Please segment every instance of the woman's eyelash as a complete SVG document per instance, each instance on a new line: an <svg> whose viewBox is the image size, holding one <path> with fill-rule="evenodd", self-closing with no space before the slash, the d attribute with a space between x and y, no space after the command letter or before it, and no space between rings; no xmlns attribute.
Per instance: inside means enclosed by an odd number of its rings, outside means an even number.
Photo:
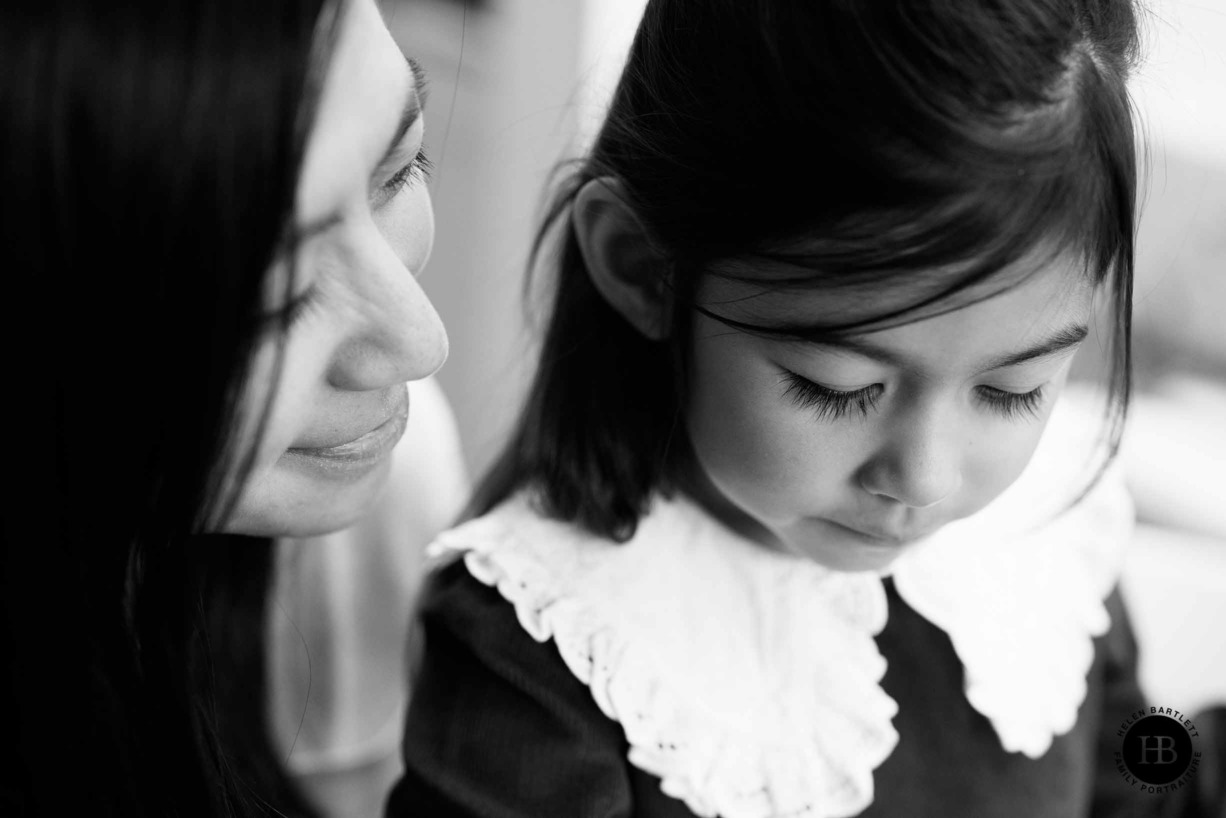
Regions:
<svg viewBox="0 0 1226 818"><path fill-rule="evenodd" d="M877 383L855 391L842 391L830 389L813 382L795 373L786 372L783 379L787 386L784 395L789 397L798 405L815 411L819 419L838 419L844 417L854 409L859 411L862 416L867 416L870 410L875 409L883 387Z"/></svg>
<svg viewBox="0 0 1226 818"><path fill-rule="evenodd" d="M268 328L287 333L304 320L319 304L320 291L318 286L313 284L289 303L268 316L266 320Z"/></svg>
<svg viewBox="0 0 1226 818"><path fill-rule="evenodd" d="M313 285L288 304L269 317L269 324L283 331L289 331L299 324L318 306L319 296L319 288ZM413 159L381 186L381 199L385 202L394 197L414 180L428 179L433 166L423 147L418 152Z"/></svg>
<svg viewBox="0 0 1226 818"><path fill-rule="evenodd" d="M990 407L1006 418L1014 419L1025 417L1037 417L1038 411L1042 404L1044 395L1042 385L1028 392L1022 393L1016 393L985 386L979 388L978 392L981 399Z"/></svg>
<svg viewBox="0 0 1226 818"><path fill-rule="evenodd" d="M390 179L382 185L382 191L388 199L392 198L414 180L427 180L434 167L423 146L411 161L394 174Z"/></svg>

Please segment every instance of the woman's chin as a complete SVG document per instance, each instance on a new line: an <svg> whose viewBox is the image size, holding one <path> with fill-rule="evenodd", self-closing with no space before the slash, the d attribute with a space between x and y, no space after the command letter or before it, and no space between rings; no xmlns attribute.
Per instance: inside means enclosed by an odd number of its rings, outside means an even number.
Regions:
<svg viewBox="0 0 1226 818"><path fill-rule="evenodd" d="M349 471L331 473L283 458L268 474L248 486L223 530L227 533L251 536L301 538L327 534L352 526L371 508L387 480L391 459L387 458L360 473Z"/></svg>

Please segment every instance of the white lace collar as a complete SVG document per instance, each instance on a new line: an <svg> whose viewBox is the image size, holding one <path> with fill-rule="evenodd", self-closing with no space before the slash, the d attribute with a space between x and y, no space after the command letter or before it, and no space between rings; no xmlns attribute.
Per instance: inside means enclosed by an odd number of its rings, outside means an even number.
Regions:
<svg viewBox="0 0 1226 818"><path fill-rule="evenodd" d="M662 779L662 789L700 816L759 818L799 814L833 818L861 813L873 800L872 772L892 751L898 739L891 722L898 706L879 686L886 667L873 638L886 623L887 604L880 577L870 573L836 573L806 560L765 550L726 529L687 499L657 500L632 540L619 546L536 514L522 497L443 535L432 548L435 555L462 551L470 573L511 601L523 628L541 643L551 638L574 675L588 685L599 708L626 730L631 764ZM965 668L967 701L990 720L1005 749L1037 757L1074 724L1093 654L1091 639L1110 626L1103 602L1115 580L1119 553L1131 517L1127 497L1113 480L1101 483L1083 502L1063 515L1054 498L1068 502L1067 479L1053 479L1053 459L1037 455L1021 480L984 512L947 527L894 567L896 589L914 609L947 632ZM1066 454L1068 441L1049 429L1043 449ZM1038 528L1007 537L1002 531L1025 529L1028 520Z"/></svg>
<svg viewBox="0 0 1226 818"><path fill-rule="evenodd" d="M1094 475L1084 468L1102 424L1067 404L1051 421L1038 451L1020 479L981 513L947 526L896 563L891 570L898 593L912 608L948 634L965 671L965 694L968 702L991 722L1004 749L1036 758L1048 751L1054 737L1071 731L1087 689L1087 675L1094 658L1093 637L1106 633L1111 623L1104 601L1118 580L1125 547L1132 536L1133 506L1118 469L1109 469L1081 501L1070 507Z"/></svg>

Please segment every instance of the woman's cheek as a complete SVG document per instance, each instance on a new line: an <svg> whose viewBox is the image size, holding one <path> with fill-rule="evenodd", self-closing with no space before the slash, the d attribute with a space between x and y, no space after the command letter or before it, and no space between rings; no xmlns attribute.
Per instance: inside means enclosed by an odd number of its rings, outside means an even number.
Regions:
<svg viewBox="0 0 1226 818"><path fill-rule="evenodd" d="M434 217L431 198L424 180L415 180L410 186L379 211L374 218L377 228L411 274L419 276L431 255L435 232Z"/></svg>
<svg viewBox="0 0 1226 818"><path fill-rule="evenodd" d="M252 439L262 419L263 424L251 479L256 480L265 472L274 468L285 451L294 445L303 434L309 431L321 391L327 389L327 370L335 348L334 329L326 317L314 316L307 319L301 326L292 328L281 349L279 373L274 365L278 353L276 339L270 338L261 344L251 382L252 386L245 400L244 423L247 439Z"/></svg>

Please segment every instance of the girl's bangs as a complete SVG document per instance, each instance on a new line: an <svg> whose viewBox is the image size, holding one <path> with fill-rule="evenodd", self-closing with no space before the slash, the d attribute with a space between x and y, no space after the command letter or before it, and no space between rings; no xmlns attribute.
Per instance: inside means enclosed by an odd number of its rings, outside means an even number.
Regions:
<svg viewBox="0 0 1226 818"><path fill-rule="evenodd" d="M982 150L971 163L949 155L940 166L921 171L931 181L902 180L881 206L861 209L830 223L815 225L799 238L770 238L751 252L699 263L705 273L763 287L763 291L911 291L902 304L844 324L809 327L805 335L884 329L966 306L1010 289L1059 259L1074 258L1096 285L1112 277L1121 260L1130 257L1135 177L1132 129L1126 101L1098 98L1084 100L1087 110L1072 123L1054 122L1034 139L998 145L994 151ZM745 329L792 336L797 327L739 326Z"/></svg>

